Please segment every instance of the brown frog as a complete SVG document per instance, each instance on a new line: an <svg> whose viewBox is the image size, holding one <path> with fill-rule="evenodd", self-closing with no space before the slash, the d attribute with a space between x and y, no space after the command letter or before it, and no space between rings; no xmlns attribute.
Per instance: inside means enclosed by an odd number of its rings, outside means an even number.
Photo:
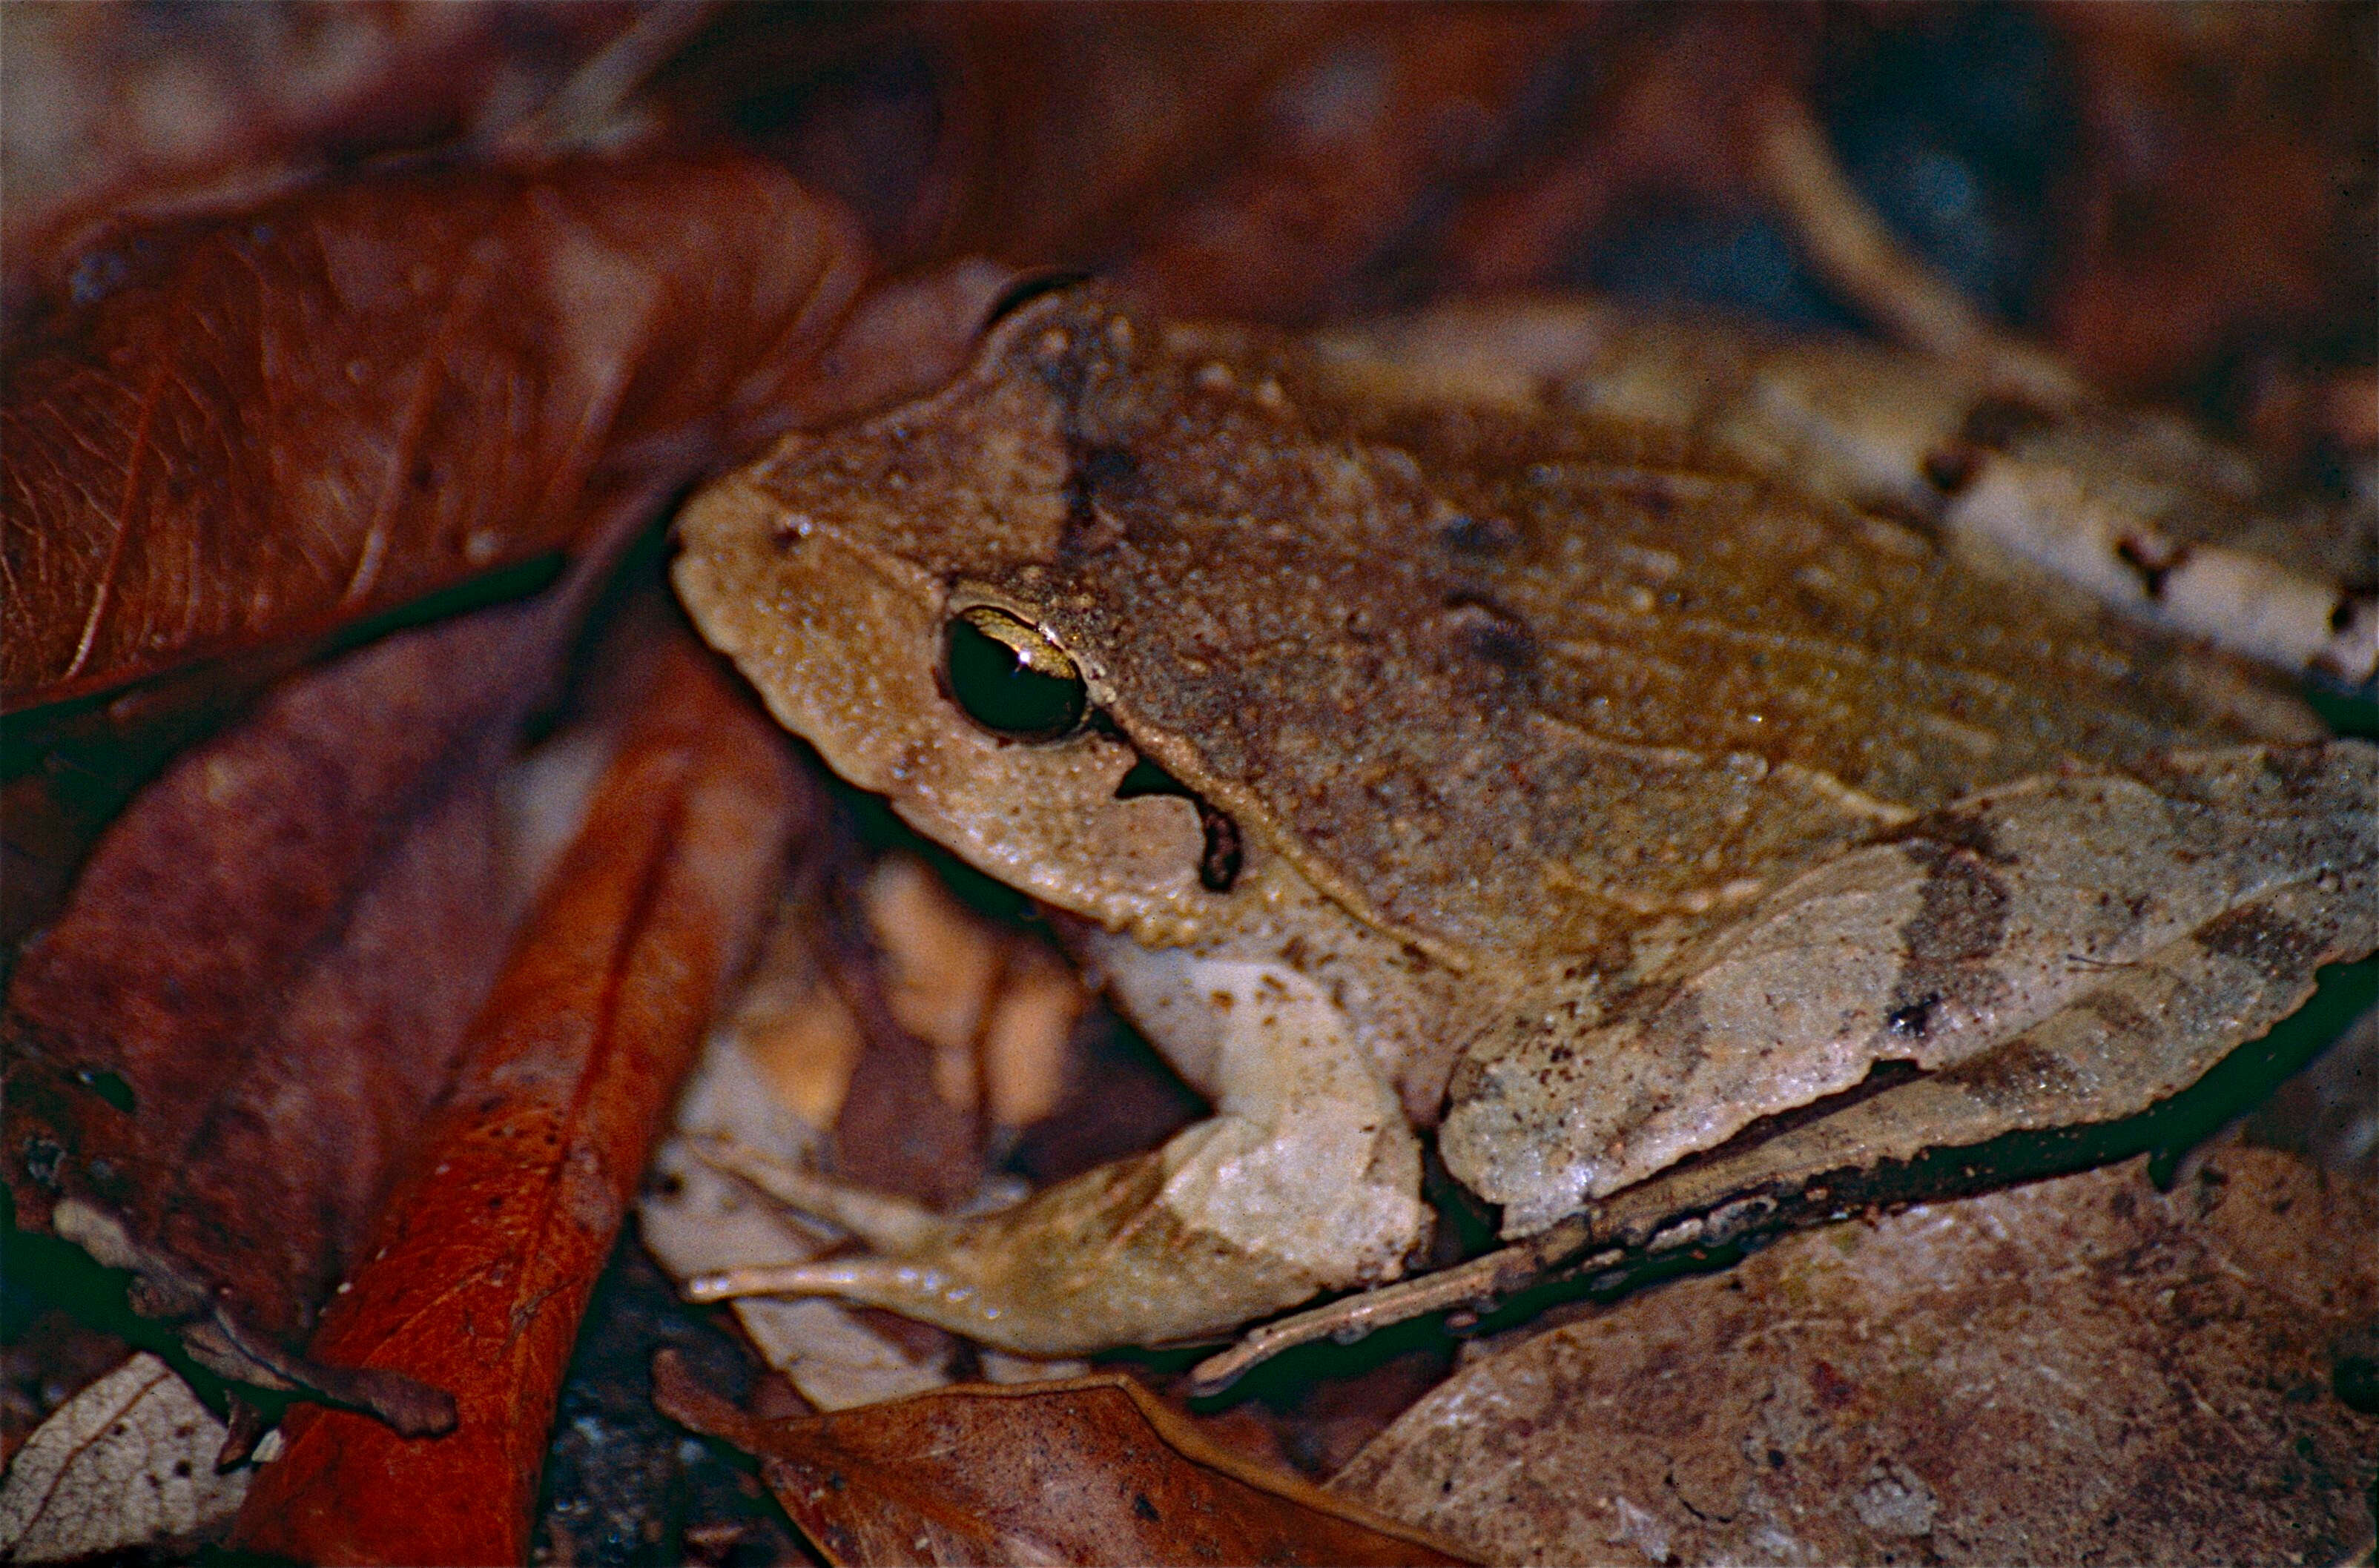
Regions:
<svg viewBox="0 0 2379 1568"><path fill-rule="evenodd" d="M831 434L796 437L689 503L675 579L699 627L831 766L965 860L1041 900L1116 1001L1214 1106L1160 1151L1087 1174L1006 1212L955 1223L803 1177L802 1202L856 1229L885 1255L788 1268L770 1286L885 1306L1007 1347L1045 1354L1213 1334L1318 1293L1395 1279L1427 1239L1418 1128L1434 1128L1445 1166L1525 1237L1724 1143L1762 1118L1860 1090L1879 1067L2006 1094L2009 1053L2080 1032L2116 1055L2177 1031L2218 1054L2302 1001L2314 967L2379 943L2379 750L2332 740L2276 681L2125 624L2055 584L1973 567L1923 529L1757 479L1626 464L1587 423L1391 376L1357 348L1141 319L1093 288L1035 298L996 324L971 369L939 394ZM2091 1098L2065 1068L2042 1100Z"/></svg>

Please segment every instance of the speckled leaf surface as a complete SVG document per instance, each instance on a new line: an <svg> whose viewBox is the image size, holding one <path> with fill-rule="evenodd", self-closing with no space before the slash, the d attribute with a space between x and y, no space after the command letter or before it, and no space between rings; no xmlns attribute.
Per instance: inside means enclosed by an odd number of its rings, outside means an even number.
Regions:
<svg viewBox="0 0 2379 1568"><path fill-rule="evenodd" d="M1480 1355L1355 1457L1333 1486L1499 1561L1529 1562L2337 1562L2369 1546L2379 1417L2344 1402L2339 1371L2379 1302L2371 1242L2379 1212L2370 1188L2331 1181L2283 1154L2232 1146L2159 1195L2138 1162L1789 1238L1726 1273L1689 1278Z"/></svg>

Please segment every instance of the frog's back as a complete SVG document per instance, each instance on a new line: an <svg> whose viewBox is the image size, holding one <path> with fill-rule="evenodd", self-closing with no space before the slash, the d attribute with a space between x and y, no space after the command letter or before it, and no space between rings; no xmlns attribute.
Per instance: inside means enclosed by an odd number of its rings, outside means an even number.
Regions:
<svg viewBox="0 0 2379 1568"><path fill-rule="evenodd" d="M2136 768L2174 744L2311 735L2309 717L2238 668L2130 629L2054 585L1990 579L1917 531L1749 482L1599 463L1579 428L1472 408L1362 405L1289 345L1238 332L1112 331L1114 317L1088 304L1010 337L997 375L1044 388L1065 442L1064 519L1037 558L987 573L1104 677L1115 722L1167 767L1387 927L1470 954L1587 951L1644 918L1699 916L1738 906L1817 861L1985 787L2071 765Z"/></svg>

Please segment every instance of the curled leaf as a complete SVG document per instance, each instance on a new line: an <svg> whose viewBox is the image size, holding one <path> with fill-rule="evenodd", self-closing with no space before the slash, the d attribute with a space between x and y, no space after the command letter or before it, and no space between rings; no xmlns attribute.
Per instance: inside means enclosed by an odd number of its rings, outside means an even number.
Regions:
<svg viewBox="0 0 2379 1568"><path fill-rule="evenodd" d="M359 1415L308 1406L286 1423L287 1453L261 1476L244 1510L237 1537L248 1548L313 1562L521 1562L549 1424L576 1325L666 1106L762 910L799 802L797 779L780 741L696 648L673 637L639 704L639 716L475 1027L457 1084L425 1132L410 1174L383 1210L370 1258L336 1298L309 1350L320 1361L392 1370L453 1390L460 1421L445 1439L412 1441Z"/></svg>
<svg viewBox="0 0 2379 1568"><path fill-rule="evenodd" d="M673 1418L760 1455L769 1487L829 1563L1140 1562L1442 1563L1459 1562L1428 1537L1223 1450L1129 1379L1114 1373L1026 1385L961 1385L858 1410L790 1420L755 1420L701 1387L671 1356L656 1359L656 1403Z"/></svg>
<svg viewBox="0 0 2379 1568"><path fill-rule="evenodd" d="M864 247L848 219L765 160L721 155L562 163L539 172L419 169L376 174L282 199L248 212L124 234L81 256L66 292L12 357L1 416L0 561L6 585L0 701L9 711L110 688L189 659L311 636L499 565L571 545L616 493L649 494L777 427L865 272Z"/></svg>

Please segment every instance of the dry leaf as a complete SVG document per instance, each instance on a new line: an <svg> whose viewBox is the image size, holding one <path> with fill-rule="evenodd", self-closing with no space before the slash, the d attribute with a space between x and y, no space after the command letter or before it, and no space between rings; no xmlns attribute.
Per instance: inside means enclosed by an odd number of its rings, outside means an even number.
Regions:
<svg viewBox="0 0 2379 1568"><path fill-rule="evenodd" d="M358 1415L306 1406L286 1422L287 1453L262 1475L243 1513L237 1538L248 1548L312 1562L518 1562L524 1558L548 1424L577 1322L657 1128L725 982L756 926L793 819L807 807L781 741L686 637L672 633L586 818L480 1016L454 1090L425 1132L410 1175L383 1210L370 1257L336 1298L309 1350L320 1359L388 1369L454 1390L460 1423L441 1441L407 1440Z"/></svg>
<svg viewBox="0 0 2379 1568"><path fill-rule="evenodd" d="M764 160L723 155L560 164L538 173L429 169L365 175L233 216L124 233L77 260L71 283L11 356L5 403L5 641L0 695L9 711L107 689L196 657L308 637L496 566L570 545L613 504L640 505L718 457L779 428L865 271L864 247L848 219Z"/></svg>
<svg viewBox="0 0 2379 1568"><path fill-rule="evenodd" d="M801 1260L823 1252L830 1239L765 1196L769 1173L818 1163L856 1070L871 1074L876 1101L914 1124L923 1110L941 1127L972 1132L981 1092L993 1114L1056 1093L1069 1028L1085 1002L1079 980L1036 939L968 911L912 855L883 856L863 876L826 858L806 857L749 973L679 1104L672 1138L655 1157L658 1177L640 1203L646 1243L680 1283L719 1271ZM948 1383L963 1358L956 1342L923 1326L821 1301L739 1299L732 1309L763 1355L815 1405L831 1411L902 1396ZM980 1198L986 1177L971 1138L924 1149L941 1197ZM827 894L856 899L865 918L869 961L854 963L820 901ZM930 1047L930 1075L902 1076L896 1102L881 1058L888 1025L909 1067ZM1081 1364L1017 1361L1013 1368L984 1367L995 1381L1079 1372ZM846 992L853 990L879 1030L873 1043Z"/></svg>
<svg viewBox="0 0 2379 1568"><path fill-rule="evenodd" d="M2342 330L2352 333L2367 374L2373 268L2369 178L2342 172L2368 168L2373 143L2374 27L2361 7L2228 8L2182 18L2152 6L2133 16L2084 6L2047 8L2047 22L2063 35L2079 88L2081 157L2061 195L2060 276L2042 312L2054 340L2093 378L2121 387L2185 385L2247 344L2301 342Z"/></svg>
<svg viewBox="0 0 2379 1568"><path fill-rule="evenodd" d="M1539 11L1481 6L1407 9L1393 28L1369 29L1303 62L1253 105L1258 118L1240 157L1204 190L1172 203L1147 224L1120 276L1167 312L1277 318L1305 317L1328 302L1344 280L1380 258L1402 231L1427 218L1431 201L1491 160L1523 107L1524 91L1575 30L1596 26L1595 7Z"/></svg>
<svg viewBox="0 0 2379 1568"><path fill-rule="evenodd" d="M522 717L540 696L574 615L566 594L394 635L282 687L248 722L183 756L106 834L62 916L22 952L7 995L6 1174L21 1224L53 1229L143 1278L137 1305L187 1321L195 1352L227 1373L272 1385L335 1386L288 1357L306 1339L321 1299L354 1260L374 1205L430 1101L445 1087L464 1030L493 975L517 901L502 861L496 780ZM394 1388L337 1386L343 1398L396 1398L390 1414L435 1424L437 1412Z"/></svg>
<svg viewBox="0 0 2379 1568"><path fill-rule="evenodd" d="M1069 1562L1444 1563L1457 1561L1420 1533L1397 1526L1286 1475L1268 1472L1216 1446L1129 1379L1114 1374L1021 1386L964 1385L849 1413L780 1421L756 1421L701 1387L670 1356L655 1360L656 1401L667 1415L760 1455L770 1489L831 1564Z"/></svg>
<svg viewBox="0 0 2379 1568"><path fill-rule="evenodd" d="M1418 1404L1350 1464L1333 1488L1454 1538L1490 1560L1515 1562L2342 1562L2371 1542L2375 1420L2332 1393L2334 1345L2370 1324L2379 1296L2369 1244L2379 1216L2370 1189L2329 1182L2285 1155L2237 1147L2220 1151L2168 1196L2155 1193L2136 1163L1788 1238L1728 1272L1685 1279L1481 1357Z"/></svg>
<svg viewBox="0 0 2379 1568"><path fill-rule="evenodd" d="M889 255L904 262L980 249L1040 264L1081 264L1109 245L1136 215L1165 202L1190 173L1228 155L1247 139L1244 127L1212 106L1250 101L1328 38L1349 29L1350 17L1324 6L1179 6L1154 12L1130 6L925 6L805 15L728 6L710 38L665 72L657 89L693 128L755 133L804 179L862 212Z"/></svg>
<svg viewBox="0 0 2379 1568"><path fill-rule="evenodd" d="M163 1360L141 1351L62 1406L25 1442L0 1485L0 1555L14 1562L56 1562L130 1550L185 1546L227 1524L247 1490L250 1473L243 1468L218 1475L214 1465L227 1429Z"/></svg>
<svg viewBox="0 0 2379 1568"><path fill-rule="evenodd" d="M380 6L219 6L161 19L128 6L13 6L0 13L0 90L12 104L1 131L11 183L0 238L12 269L46 253L57 228L168 197L219 194L224 187L319 167L330 153L353 161L376 151L429 143L534 102L629 19L612 6L524 7L403 4Z"/></svg>

